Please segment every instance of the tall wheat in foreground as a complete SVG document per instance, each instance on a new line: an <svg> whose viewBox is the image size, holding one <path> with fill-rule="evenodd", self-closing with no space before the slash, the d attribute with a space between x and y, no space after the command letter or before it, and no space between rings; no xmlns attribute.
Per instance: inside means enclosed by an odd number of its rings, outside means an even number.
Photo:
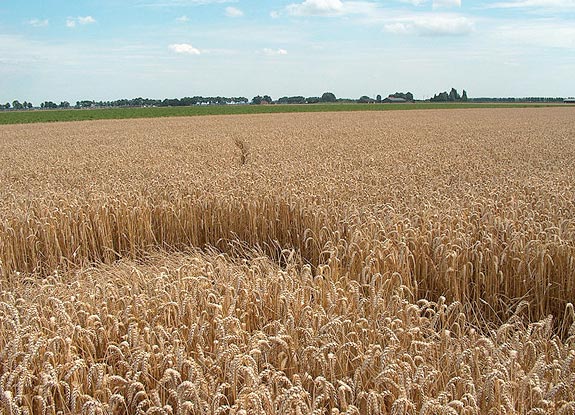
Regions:
<svg viewBox="0 0 575 415"><path fill-rule="evenodd" d="M575 329L575 146L572 108L375 113L295 114L93 122L0 127L0 407L3 413L227 414L544 413L574 413ZM235 142L250 143L245 153Z"/></svg>

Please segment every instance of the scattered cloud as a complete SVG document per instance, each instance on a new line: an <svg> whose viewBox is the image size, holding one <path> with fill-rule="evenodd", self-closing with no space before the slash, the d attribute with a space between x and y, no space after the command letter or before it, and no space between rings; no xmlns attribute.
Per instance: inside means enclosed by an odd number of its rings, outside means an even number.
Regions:
<svg viewBox="0 0 575 415"><path fill-rule="evenodd" d="M190 44L183 43L181 44L172 44L168 46L169 49L174 52L178 54L196 55L200 55L201 51Z"/></svg>
<svg viewBox="0 0 575 415"><path fill-rule="evenodd" d="M66 26L70 28L74 28L78 25L86 25L96 23L96 20L91 16L79 16L77 17L68 17L66 21Z"/></svg>
<svg viewBox="0 0 575 415"><path fill-rule="evenodd" d="M377 4L372 2L362 1L323 0L305 0L300 3L294 3L287 5L285 9L288 15L295 16L338 16L350 14L369 14L377 9Z"/></svg>
<svg viewBox="0 0 575 415"><path fill-rule="evenodd" d="M274 10L270 12L270 17L274 19L278 18L280 17L280 13L279 12Z"/></svg>
<svg viewBox="0 0 575 415"><path fill-rule="evenodd" d="M289 14L298 16L313 15L334 15L343 13L343 4L341 0L306 0L302 3L296 3L288 5L286 9Z"/></svg>
<svg viewBox="0 0 575 415"><path fill-rule="evenodd" d="M494 41L519 46L538 47L547 49L550 48L575 50L575 27L568 22L555 20L539 19L528 23L518 23L516 22L498 27L496 31L497 35Z"/></svg>
<svg viewBox="0 0 575 415"><path fill-rule="evenodd" d="M470 34L474 29L474 23L467 17L458 15L442 14L431 14L425 15L412 16L398 19L385 25L384 29L388 32L396 34L412 34L424 36L458 36Z"/></svg>
<svg viewBox="0 0 575 415"><path fill-rule="evenodd" d="M177 18L176 19L177 22L182 23L186 23L190 21L190 18L188 16L184 15Z"/></svg>
<svg viewBox="0 0 575 415"><path fill-rule="evenodd" d="M288 54L287 50L283 49L278 49L264 48L262 51L263 54L267 56L281 56L286 55Z"/></svg>
<svg viewBox="0 0 575 415"><path fill-rule="evenodd" d="M461 7L461 0L433 0L433 9L442 8Z"/></svg>
<svg viewBox="0 0 575 415"><path fill-rule="evenodd" d="M137 2L137 6L142 7L162 8L179 7L199 6L204 5L214 4L231 3L237 3L238 0L140 0Z"/></svg>
<svg viewBox="0 0 575 415"><path fill-rule="evenodd" d="M489 8L539 8L556 9L575 8L575 0L512 0L508 1L502 2L497 2L490 4L485 7Z"/></svg>
<svg viewBox="0 0 575 415"><path fill-rule="evenodd" d="M79 23L80 24L84 25L85 24L91 24L96 22L96 20L91 16L86 16L84 17L78 17L77 19Z"/></svg>
<svg viewBox="0 0 575 415"><path fill-rule="evenodd" d="M244 15L243 11L235 7L229 6L230 7L226 7L225 12L226 16L234 18L241 17Z"/></svg>
<svg viewBox="0 0 575 415"><path fill-rule="evenodd" d="M49 25L49 20L47 19L40 19L34 18L27 21L27 23L31 26L39 28L40 27L45 27Z"/></svg>
<svg viewBox="0 0 575 415"><path fill-rule="evenodd" d="M413 26L408 23L402 22L392 22L394 23L389 23L384 26L385 31L395 34L408 34L413 33Z"/></svg>
<svg viewBox="0 0 575 415"><path fill-rule="evenodd" d="M428 0L400 0L400 2L405 3L411 4L415 6L419 6L428 2Z"/></svg>

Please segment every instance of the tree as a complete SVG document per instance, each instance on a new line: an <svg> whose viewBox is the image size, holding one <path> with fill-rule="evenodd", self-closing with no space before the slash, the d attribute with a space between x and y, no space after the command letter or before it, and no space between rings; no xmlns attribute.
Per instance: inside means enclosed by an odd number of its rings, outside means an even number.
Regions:
<svg viewBox="0 0 575 415"><path fill-rule="evenodd" d="M12 106L13 108L19 110L17 109L22 109L23 107L23 106L18 100L14 100L12 104Z"/></svg>
<svg viewBox="0 0 575 415"><path fill-rule="evenodd" d="M326 92L322 94L321 98L321 102L336 102L337 100L336 96L332 93L330 92Z"/></svg>
<svg viewBox="0 0 575 415"><path fill-rule="evenodd" d="M309 104L315 104L321 102L321 97L307 97L306 99L306 103Z"/></svg>
<svg viewBox="0 0 575 415"><path fill-rule="evenodd" d="M301 96L295 96L287 97L289 96L286 96L279 98L277 102L280 104L304 104L307 102L306 101L305 97Z"/></svg>
<svg viewBox="0 0 575 415"><path fill-rule="evenodd" d="M445 91L438 94L435 94L433 98L430 98L430 101L441 102L445 102L450 101L448 102L466 101L468 100L466 91L464 89L463 92L463 96L459 95L458 91L454 88L453 87L449 93L445 92Z"/></svg>
<svg viewBox="0 0 575 415"><path fill-rule="evenodd" d="M376 102L380 103L382 101L382 97L379 93L376 97Z"/></svg>
<svg viewBox="0 0 575 415"><path fill-rule="evenodd" d="M11 108L11 104L8 102L3 106L7 109L10 109Z"/></svg>
<svg viewBox="0 0 575 415"><path fill-rule="evenodd" d="M455 88L452 88L449 94L449 96L448 100L451 101L457 101L461 100L461 97L458 92Z"/></svg>
<svg viewBox="0 0 575 415"><path fill-rule="evenodd" d="M449 96L447 92L446 93L445 91L438 94L435 94L433 98L430 99L430 101L441 102L445 102L449 100Z"/></svg>
<svg viewBox="0 0 575 415"><path fill-rule="evenodd" d="M252 104L257 105L264 103L270 104L274 101L273 100L269 95L264 95L263 97L259 95L252 98Z"/></svg>
<svg viewBox="0 0 575 415"><path fill-rule="evenodd" d="M76 108L89 108L96 105L94 101L87 100L83 100L81 101L77 101L76 104Z"/></svg>
<svg viewBox="0 0 575 415"><path fill-rule="evenodd" d="M371 98L370 97L363 95L365 96L361 96L358 100L359 103L371 103L376 102Z"/></svg>

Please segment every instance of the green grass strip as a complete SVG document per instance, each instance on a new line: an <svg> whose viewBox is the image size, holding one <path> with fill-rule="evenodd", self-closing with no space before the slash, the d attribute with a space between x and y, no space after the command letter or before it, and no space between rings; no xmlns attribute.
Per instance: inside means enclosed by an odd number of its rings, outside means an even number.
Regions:
<svg viewBox="0 0 575 415"><path fill-rule="evenodd" d="M389 104L375 104L338 103L334 104L276 105L237 105L174 107L124 108L73 109L55 110L0 111L0 124L18 124L93 120L171 117L213 115L259 114L276 113L317 112L358 111L420 110L435 109L495 108L526 108L560 106L573 106L568 104L522 103L417 103Z"/></svg>

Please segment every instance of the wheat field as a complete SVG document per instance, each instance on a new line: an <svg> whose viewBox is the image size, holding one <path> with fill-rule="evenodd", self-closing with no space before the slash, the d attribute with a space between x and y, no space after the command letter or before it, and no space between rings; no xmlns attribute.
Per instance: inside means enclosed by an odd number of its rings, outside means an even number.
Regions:
<svg viewBox="0 0 575 415"><path fill-rule="evenodd" d="M444 110L374 113L284 114L126 120L0 126L0 413L5 414L484 414L575 414L575 113L572 108Z"/></svg>

